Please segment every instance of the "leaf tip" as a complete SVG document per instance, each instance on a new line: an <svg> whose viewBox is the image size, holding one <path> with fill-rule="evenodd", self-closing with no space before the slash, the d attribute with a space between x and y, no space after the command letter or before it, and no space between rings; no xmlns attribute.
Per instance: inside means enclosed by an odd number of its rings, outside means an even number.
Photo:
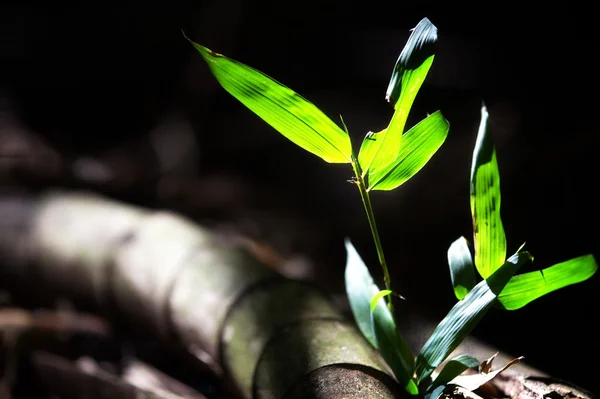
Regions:
<svg viewBox="0 0 600 399"><path fill-rule="evenodd" d="M486 121L489 115L489 113L486 105L484 104L486 103L482 101L481 110L481 115L482 121L485 117Z"/></svg>
<svg viewBox="0 0 600 399"><path fill-rule="evenodd" d="M345 237L344 240L344 244L347 252L352 252L350 251L354 250L354 247L349 237Z"/></svg>

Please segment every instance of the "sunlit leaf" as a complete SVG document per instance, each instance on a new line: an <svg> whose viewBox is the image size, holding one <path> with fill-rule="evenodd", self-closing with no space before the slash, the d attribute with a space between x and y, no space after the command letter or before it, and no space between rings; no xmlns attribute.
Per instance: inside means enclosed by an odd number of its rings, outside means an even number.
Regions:
<svg viewBox="0 0 600 399"><path fill-rule="evenodd" d="M543 269L543 274L539 271L530 272L514 276L502 291L498 298L499 302L505 309L512 310L519 309L534 300L551 292L567 286L585 281L597 272L598 266L594 256L590 254L575 258Z"/></svg>
<svg viewBox="0 0 600 399"><path fill-rule="evenodd" d="M444 386L452 381L453 379L461 374L469 368L474 368L479 366L479 361L475 358L469 355L461 354L446 363L438 375L427 389L428 392L433 391L440 386Z"/></svg>
<svg viewBox="0 0 600 399"><path fill-rule="evenodd" d="M447 254L451 278L452 283L455 295L458 300L462 300L467 294L476 284L475 274L475 270L470 250L467 241L463 236L451 243Z"/></svg>
<svg viewBox="0 0 600 399"><path fill-rule="evenodd" d="M375 347L377 346L374 336L372 324L370 304L373 297L377 295L380 291L374 282L364 262L348 238L345 242L347 257L345 272L345 285L347 295L352 312L359 329L367 340Z"/></svg>
<svg viewBox="0 0 600 399"><path fill-rule="evenodd" d="M446 139L449 128L449 124L443 116L440 111L436 111L416 125L403 135L400 151L397 157L394 161L378 171L368 174L368 190L391 190L399 186L408 180L418 172L430 159L440 147Z"/></svg>
<svg viewBox="0 0 600 399"><path fill-rule="evenodd" d="M319 109L313 104L292 90L259 71L211 50L190 40L192 44L199 52L207 63L211 71L223 88L271 126L297 145L331 163L351 163L351 147L349 135L341 129Z"/></svg>
<svg viewBox="0 0 600 399"><path fill-rule="evenodd" d="M430 68L434 58L435 46L437 39L437 28L425 17L413 30L395 65L386 94L386 100L393 103L395 111L387 128L378 133L369 133L363 141L358 157L363 173L363 177L368 174L379 171L395 160L398 155L407 118L415 98Z"/></svg>
<svg viewBox="0 0 600 399"><path fill-rule="evenodd" d="M382 290L379 292L372 298L370 307L372 312L375 308L379 300L384 297L391 294L393 292L390 290Z"/></svg>
<svg viewBox="0 0 600 399"><path fill-rule="evenodd" d="M499 294L514 274L522 265L531 260L530 254L526 252L520 252L511 257L493 274L476 285L463 300L456 303L446 316L438 325L428 340L422 348L416 360L415 370L418 381L422 381L431 375L434 369L439 366L456 347L464 340L493 304Z"/></svg>
<svg viewBox="0 0 600 399"><path fill-rule="evenodd" d="M412 378L414 363L414 356L411 350L403 338L397 330L393 317L390 311L382 297L380 297L372 313L372 322L375 341L379 350L381 355L392 370L398 381L411 395L418 395L418 389L415 382Z"/></svg>
<svg viewBox="0 0 600 399"><path fill-rule="evenodd" d="M506 239L500 215L500 208L501 202L499 173L493 141L487 125L488 119L488 111L484 105L481 110L481 120L474 152L471 173L471 181L470 200L474 230L475 264L480 275L485 279L504 263L506 255Z"/></svg>

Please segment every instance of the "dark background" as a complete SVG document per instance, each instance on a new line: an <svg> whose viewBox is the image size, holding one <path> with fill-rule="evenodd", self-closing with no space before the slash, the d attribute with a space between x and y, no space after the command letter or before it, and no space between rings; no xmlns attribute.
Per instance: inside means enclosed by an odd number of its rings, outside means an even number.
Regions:
<svg viewBox="0 0 600 399"><path fill-rule="evenodd" d="M343 293L344 237L348 236L377 275L377 260L357 191L345 181L352 176L348 165L329 165L289 143L221 89L181 31L197 42L265 72L311 100L337 122L341 113L355 141L386 126L393 110L383 99L391 71L412 27L426 16L438 27L439 41L436 60L411 112L409 126L439 108L452 125L448 139L432 160L416 177L394 192L373 192L374 205L395 288L409 299L405 305L439 321L454 303L447 267L446 249L460 235L472 238L468 192L471 157L482 101L489 107L500 167L502 188L502 212L510 253L525 241L539 268L592 252L599 256L597 194L598 103L597 34L591 8L546 8L528 16L509 5L440 10L424 1L417 6L381 1L266 1L226 0L147 3L120 2L121 6L14 3L0 5L0 91L3 113L49 148L54 157L42 158L19 175L22 184L92 189L119 199L151 207L171 207L207 224L237 230L264 240L286 257L310 261L310 278L335 293ZM473 334L517 356L522 355L534 366L596 392L599 348L597 333L600 276L551 294L515 312L490 311ZM181 155L170 170L159 159L164 142L179 148ZM96 162L113 169L111 174L94 173ZM151 140L159 128L163 145Z"/></svg>

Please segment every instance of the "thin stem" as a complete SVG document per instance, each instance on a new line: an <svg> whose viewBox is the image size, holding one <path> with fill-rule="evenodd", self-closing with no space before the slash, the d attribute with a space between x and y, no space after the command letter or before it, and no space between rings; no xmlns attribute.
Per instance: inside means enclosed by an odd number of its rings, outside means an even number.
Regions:
<svg viewBox="0 0 600 399"><path fill-rule="evenodd" d="M379 261L383 271L384 278L384 282L386 289L392 291L391 286L391 280L378 231L372 206L369 193L366 186L358 160L353 156L352 163L355 175L354 182L357 184L366 213L376 248ZM387 295L387 301L388 307L391 313L394 314L394 309L392 301L392 295Z"/></svg>

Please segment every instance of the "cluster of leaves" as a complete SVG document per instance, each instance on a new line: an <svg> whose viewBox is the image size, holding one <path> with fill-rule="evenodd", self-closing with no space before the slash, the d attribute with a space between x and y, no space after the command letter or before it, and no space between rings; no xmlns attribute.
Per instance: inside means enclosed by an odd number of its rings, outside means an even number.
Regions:
<svg viewBox="0 0 600 399"><path fill-rule="evenodd" d="M398 379L411 394L424 393L425 397L436 397L446 386L467 369L478 366L480 361L468 355L461 355L448 361L432 382L430 377L435 369L440 366L467 336L490 308L495 306L508 310L516 310L536 299L558 289L587 280L596 272L598 267L593 255L585 255L539 270L515 275L520 268L533 260L533 256L522 247L506 260L506 240L500 215L500 200L499 171L492 139L487 126L488 112L484 105L473 160L471 174L471 207L474 230L474 249L465 237L461 237L452 243L448 250L448 259L454 292L458 301L436 328L416 357L398 332L395 321L381 297L391 292L377 288L364 263L349 241L346 242L348 254L346 273L346 286L353 313L363 334L374 347L378 348ZM462 378L461 385L473 390L496 375L505 368L484 376L476 375L470 380ZM477 282L476 271L481 278Z"/></svg>
<svg viewBox="0 0 600 399"><path fill-rule="evenodd" d="M488 114L484 105L473 158L471 173L471 207L474 229L473 249L464 236L453 242L448 251L451 279L458 302L438 325L416 357L397 329L397 317L391 307L389 279L368 195L371 190L391 190L398 187L417 173L443 144L449 131L449 124L439 110L434 112L404 133L405 124L415 98L433 62L438 29L425 17L413 30L395 65L385 98L394 105L394 113L387 127L379 132L366 134L356 157L347 129L338 126L313 104L292 90L257 70L190 41L206 61L213 74L224 89L292 142L330 163L350 163L367 213L386 280L386 290L380 290L350 240L346 240L347 260L345 275L347 295L358 327L367 340L378 350L407 392L435 398L446 386L467 369L478 366L480 361L470 356L462 355L447 361L433 380L432 374L459 345L492 306L498 306L508 310L518 309L535 299L565 286L586 280L596 272L597 265L592 255L583 256L537 271L516 275L521 266L533 260L532 255L520 248L506 260L507 245L500 215L500 184L496 154L487 124ZM496 375L502 369L477 380L467 388L472 389Z"/></svg>

